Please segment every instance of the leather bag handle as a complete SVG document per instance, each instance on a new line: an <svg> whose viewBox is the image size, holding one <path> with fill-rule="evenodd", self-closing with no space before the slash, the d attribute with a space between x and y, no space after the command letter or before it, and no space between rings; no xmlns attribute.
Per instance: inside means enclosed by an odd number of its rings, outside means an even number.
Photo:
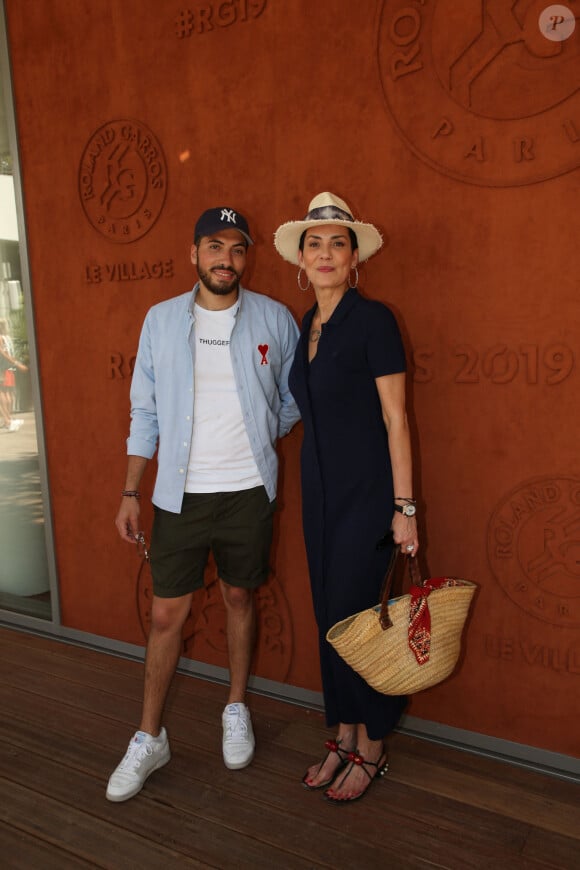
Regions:
<svg viewBox="0 0 580 870"><path fill-rule="evenodd" d="M399 549L395 546L393 550L383 583L383 589L379 621L383 630L390 628L393 624L388 611L388 604L395 571L395 567L400 553ZM403 556L409 569L411 581L413 585L420 587L424 585L416 558L410 555Z"/></svg>

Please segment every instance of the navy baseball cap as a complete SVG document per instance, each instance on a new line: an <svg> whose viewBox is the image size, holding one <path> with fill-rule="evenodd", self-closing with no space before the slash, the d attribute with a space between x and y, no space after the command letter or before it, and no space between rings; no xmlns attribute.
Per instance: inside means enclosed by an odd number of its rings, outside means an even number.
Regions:
<svg viewBox="0 0 580 870"><path fill-rule="evenodd" d="M204 236L208 236L226 229L235 229L243 236L249 245L255 244L250 236L248 224L245 217L234 209L229 207L216 207L204 211L197 221L194 232L194 240Z"/></svg>

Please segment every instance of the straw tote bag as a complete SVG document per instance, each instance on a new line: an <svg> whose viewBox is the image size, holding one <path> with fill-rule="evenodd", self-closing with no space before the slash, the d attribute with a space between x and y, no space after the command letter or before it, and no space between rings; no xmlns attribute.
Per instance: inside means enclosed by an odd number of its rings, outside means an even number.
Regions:
<svg viewBox="0 0 580 870"><path fill-rule="evenodd" d="M373 688L386 695L402 695L415 693L439 683L451 674L459 658L462 631L476 587L473 582L452 578L421 579L416 559L410 556L406 556L412 583L409 593L389 600L395 565L399 551L395 548L385 579L382 600L380 604L338 622L328 631L326 638L342 658Z"/></svg>

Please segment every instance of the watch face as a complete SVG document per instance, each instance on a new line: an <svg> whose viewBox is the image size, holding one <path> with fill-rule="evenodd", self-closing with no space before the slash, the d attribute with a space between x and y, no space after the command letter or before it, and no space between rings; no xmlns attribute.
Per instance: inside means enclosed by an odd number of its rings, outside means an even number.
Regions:
<svg viewBox="0 0 580 870"><path fill-rule="evenodd" d="M411 517L415 515L416 513L416 506L411 504L407 504L403 506L403 511L402 511L405 516Z"/></svg>

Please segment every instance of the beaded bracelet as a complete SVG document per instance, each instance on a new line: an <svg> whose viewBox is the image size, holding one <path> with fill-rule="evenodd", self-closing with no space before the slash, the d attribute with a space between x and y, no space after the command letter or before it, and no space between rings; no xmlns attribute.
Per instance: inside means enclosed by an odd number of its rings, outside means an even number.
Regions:
<svg viewBox="0 0 580 870"><path fill-rule="evenodd" d="M404 497L394 497L395 502L396 501L403 501L410 504L415 504L416 500L412 498Z"/></svg>
<svg viewBox="0 0 580 870"><path fill-rule="evenodd" d="M121 493L123 497L132 497L137 499L138 501L141 497L140 492L135 490L123 490L122 493Z"/></svg>

